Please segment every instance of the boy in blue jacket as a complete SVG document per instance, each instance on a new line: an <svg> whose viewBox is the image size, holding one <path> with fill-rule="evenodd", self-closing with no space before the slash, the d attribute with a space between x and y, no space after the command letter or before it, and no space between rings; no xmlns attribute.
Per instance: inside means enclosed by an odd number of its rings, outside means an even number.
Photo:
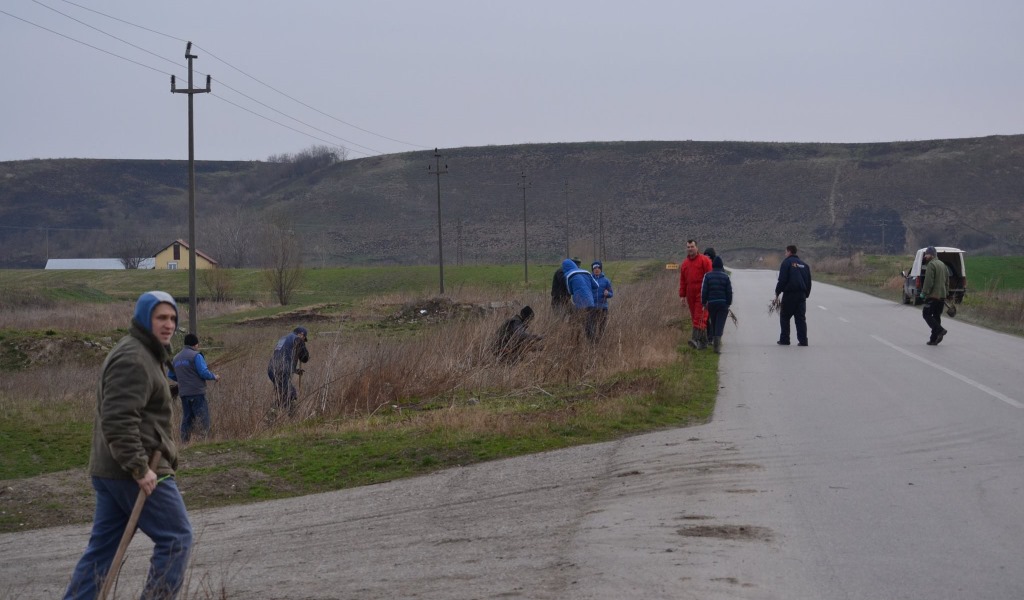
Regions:
<svg viewBox="0 0 1024 600"><path fill-rule="evenodd" d="M607 323L608 315L608 300L614 296L611 282L603 272L603 265L601 261L593 261L591 268L593 276L598 285L597 292L595 296L596 321L595 326L595 339L599 339L603 333Z"/></svg>
<svg viewBox="0 0 1024 600"><path fill-rule="evenodd" d="M711 336L713 350L716 354L721 352L721 345L726 321L732 301L732 289L730 277L725 271L723 260L719 255L712 260L712 271L705 274L701 289L701 303L708 312L708 335Z"/></svg>

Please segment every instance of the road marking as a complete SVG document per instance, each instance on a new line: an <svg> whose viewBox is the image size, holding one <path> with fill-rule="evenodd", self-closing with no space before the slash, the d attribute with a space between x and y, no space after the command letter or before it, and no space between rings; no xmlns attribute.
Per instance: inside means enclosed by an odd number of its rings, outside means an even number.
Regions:
<svg viewBox="0 0 1024 600"><path fill-rule="evenodd" d="M822 310L826 311L829 310L825 307L821 305L818 305L818 308Z"/></svg>
<svg viewBox="0 0 1024 600"><path fill-rule="evenodd" d="M902 348L876 335L870 336L876 340L905 355L943 372L951 376L1012 406L1019 408L1024 408L1024 404L965 376Z"/></svg>
<svg viewBox="0 0 1024 600"><path fill-rule="evenodd" d="M838 319L842 322L847 323L851 322L848 319L841 317Z"/></svg>

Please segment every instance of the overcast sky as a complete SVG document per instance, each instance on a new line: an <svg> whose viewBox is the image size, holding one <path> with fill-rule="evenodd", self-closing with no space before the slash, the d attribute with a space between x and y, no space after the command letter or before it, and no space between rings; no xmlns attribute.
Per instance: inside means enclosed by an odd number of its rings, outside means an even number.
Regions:
<svg viewBox="0 0 1024 600"><path fill-rule="evenodd" d="M186 89L185 41L192 40L197 87L204 87L207 72L213 76L212 93L195 95L196 158L202 160L257 160L322 144L345 146L352 158L422 149L552 142L640 140L721 140L799 142L865 142L955 138L1024 133L1024 3L1020 0L860 0L682 1L519 0L515 2L343 0L3 0L0 4L0 37L5 83L0 99L0 161L58 157L187 159L187 95L170 93L170 74Z"/></svg>

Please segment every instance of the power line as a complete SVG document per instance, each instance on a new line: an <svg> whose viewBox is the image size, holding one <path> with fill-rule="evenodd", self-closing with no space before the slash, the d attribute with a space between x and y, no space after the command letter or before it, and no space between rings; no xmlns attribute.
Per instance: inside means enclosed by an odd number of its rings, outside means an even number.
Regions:
<svg viewBox="0 0 1024 600"><path fill-rule="evenodd" d="M162 56L123 39L110 33L93 26L43 3L38 0L32 0L33 2L80 24L137 49L179 67L178 63L168 58Z"/></svg>
<svg viewBox="0 0 1024 600"><path fill-rule="evenodd" d="M68 0L61 0L66 3L122 23L153 33L181 42L188 42L186 40L132 23L87 7Z"/></svg>
<svg viewBox="0 0 1024 600"><path fill-rule="evenodd" d="M17 16L0 9L0 13L4 14L8 16L33 26L93 49L137 65L166 75L171 74L150 66L98 47L80 40L71 37L43 26Z"/></svg>
<svg viewBox="0 0 1024 600"><path fill-rule="evenodd" d="M211 96L233 106L277 125L319 141L323 142L329 145L341 148L367 156L371 156L370 154L342 146L335 143L299 130L233 102L225 98L214 93L211 93Z"/></svg>
<svg viewBox="0 0 1024 600"><path fill-rule="evenodd" d="M429 149L429 146L420 145L395 139L363 128L340 119L318 109L279 90L268 84L267 84L225 61L219 58L209 51L201 47L197 43L196 47L202 50L215 59L262 85L295 102L320 114L343 124L369 134L394 142L422 149Z"/></svg>
<svg viewBox="0 0 1024 600"><path fill-rule="evenodd" d="M235 66L198 44L193 45L204 52L212 58L221 62L232 69L275 92L311 110L345 125L377 137L405 145L428 150L429 146L412 143L386 136L345 121L308 104L282 91ZM67 0L61 0L64 2L117 21L135 27L173 39L184 42L185 40L126 21Z"/></svg>
<svg viewBox="0 0 1024 600"><path fill-rule="evenodd" d="M228 89L256 103L298 123L349 144L363 148L382 155L383 152L333 134L289 115L250 96L222 82L217 82ZM91 29L139 50L179 67L178 63L144 48L82 21L74 17L49 6L37 0L31 0L39 5ZM209 74L195 71L201 75L209 76Z"/></svg>
<svg viewBox="0 0 1024 600"><path fill-rule="evenodd" d="M173 74L96 46L1 10L1 13L28 24L90 48L159 73L173 76ZM221 100L236 107L277 125L313 139L366 156L371 154L342 146L279 122L215 94L210 94ZM379 154L383 154L383 152L344 139L314 127L258 101L235 89L225 84L221 84L232 91L306 126L336 138ZM63 15L71 19L129 45L176 65L174 61L151 52L82 22L67 15Z"/></svg>
<svg viewBox="0 0 1024 600"><path fill-rule="evenodd" d="M352 145L357 146L378 154L384 154L384 152L355 142L331 133L304 122L262 102L226 84L218 80L218 83L238 94L264 107L303 125L312 129L320 132ZM200 48L196 44L195 48Z"/></svg>

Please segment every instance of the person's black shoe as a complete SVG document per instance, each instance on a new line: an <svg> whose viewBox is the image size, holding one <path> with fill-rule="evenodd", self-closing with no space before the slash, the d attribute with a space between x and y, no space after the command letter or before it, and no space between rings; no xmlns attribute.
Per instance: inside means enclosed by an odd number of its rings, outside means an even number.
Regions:
<svg viewBox="0 0 1024 600"><path fill-rule="evenodd" d="M934 339L929 339L929 342L928 340L927 345L931 345L933 346L938 344L938 342Z"/></svg>
<svg viewBox="0 0 1024 600"><path fill-rule="evenodd" d="M808 342L804 341L806 342L800 342L799 341L798 346L802 346L804 347L808 346Z"/></svg>
<svg viewBox="0 0 1024 600"><path fill-rule="evenodd" d="M785 341L780 340L776 342L778 343L776 344L781 345L785 346L786 345L790 345L790 342L786 341Z"/></svg>
<svg viewBox="0 0 1024 600"><path fill-rule="evenodd" d="M947 330L943 329L941 329L939 333L936 335L934 345L938 345L943 340L944 336L947 332Z"/></svg>

